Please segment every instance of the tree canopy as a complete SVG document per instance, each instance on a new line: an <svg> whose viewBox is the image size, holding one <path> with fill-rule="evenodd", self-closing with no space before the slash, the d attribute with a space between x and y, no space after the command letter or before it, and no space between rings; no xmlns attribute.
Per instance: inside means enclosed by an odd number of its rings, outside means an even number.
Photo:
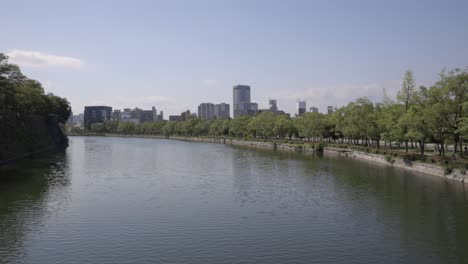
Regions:
<svg viewBox="0 0 468 264"><path fill-rule="evenodd" d="M2 53L0 53L0 111L5 112L9 111L14 112L20 115L39 115L45 117L49 115L56 115L59 122L64 123L67 121L71 113L71 108L69 103L65 98L59 97L51 93L46 94L41 84L37 80L30 79L23 75L20 69L17 65L8 62L8 57Z"/></svg>

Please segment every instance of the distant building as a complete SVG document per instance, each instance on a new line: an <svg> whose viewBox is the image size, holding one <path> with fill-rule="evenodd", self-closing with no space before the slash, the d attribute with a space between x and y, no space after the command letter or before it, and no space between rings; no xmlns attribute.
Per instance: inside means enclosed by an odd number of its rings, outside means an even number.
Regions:
<svg viewBox="0 0 468 264"><path fill-rule="evenodd" d="M210 120L214 118L215 114L215 108L214 104L210 103L201 103L198 107L198 117L203 120Z"/></svg>
<svg viewBox="0 0 468 264"><path fill-rule="evenodd" d="M84 115L85 114L81 113L77 115L73 115L73 113L71 113L69 118L67 122L68 122L69 125L73 126L77 126L82 127L83 125L84 119Z"/></svg>
<svg viewBox="0 0 468 264"><path fill-rule="evenodd" d="M240 85L240 84L233 87L233 116L234 118L242 115L247 115L251 109L250 86L246 85Z"/></svg>
<svg viewBox="0 0 468 264"><path fill-rule="evenodd" d="M214 116L219 119L229 119L230 115L230 105L225 103L221 103L219 104L215 104L214 107Z"/></svg>
<svg viewBox="0 0 468 264"><path fill-rule="evenodd" d="M316 107L310 107L310 112L317 113L318 113L318 108Z"/></svg>
<svg viewBox="0 0 468 264"><path fill-rule="evenodd" d="M153 106L151 110L142 110L138 111L138 118L140 123L151 122L157 121L157 112L155 107Z"/></svg>
<svg viewBox="0 0 468 264"><path fill-rule="evenodd" d="M181 121L185 121L189 119L191 116L191 114L189 110L186 111L182 113L181 114Z"/></svg>
<svg viewBox="0 0 468 264"><path fill-rule="evenodd" d="M192 112L190 116L193 118L197 118L198 117L197 113L193 112L193 114Z"/></svg>
<svg viewBox="0 0 468 264"><path fill-rule="evenodd" d="M249 110L247 114L251 116L255 116L258 112L259 111L258 107L258 103L252 102L251 104L250 102Z"/></svg>
<svg viewBox="0 0 468 264"><path fill-rule="evenodd" d="M117 109L113 111L113 121L121 121L122 117L122 113L121 110L117 110Z"/></svg>
<svg viewBox="0 0 468 264"><path fill-rule="evenodd" d="M333 106L329 106L328 105L327 110L328 115L329 115L333 114L334 110Z"/></svg>
<svg viewBox="0 0 468 264"><path fill-rule="evenodd" d="M128 108L126 108L122 111L124 112L121 112L120 121L127 122L133 121L132 120L132 110Z"/></svg>
<svg viewBox="0 0 468 264"><path fill-rule="evenodd" d="M297 104L298 115L301 116L306 112L306 101L304 100L299 100L298 99Z"/></svg>
<svg viewBox="0 0 468 264"><path fill-rule="evenodd" d="M143 110L137 107L131 111L131 118L134 119L138 120L138 122L139 122L141 114L141 113Z"/></svg>
<svg viewBox="0 0 468 264"><path fill-rule="evenodd" d="M269 110L273 112L274 112L278 111L277 102L277 100L273 99L269 99Z"/></svg>
<svg viewBox="0 0 468 264"><path fill-rule="evenodd" d="M164 121L163 111L160 111L159 115L157 115L156 121Z"/></svg>
<svg viewBox="0 0 468 264"><path fill-rule="evenodd" d="M104 106L85 106L84 115L84 125L85 129L90 129L92 124L97 123L103 123L107 121L110 121L112 117L112 107Z"/></svg>
<svg viewBox="0 0 468 264"><path fill-rule="evenodd" d="M169 121L173 121L177 122L181 121L181 116L179 115L170 115L169 117Z"/></svg>

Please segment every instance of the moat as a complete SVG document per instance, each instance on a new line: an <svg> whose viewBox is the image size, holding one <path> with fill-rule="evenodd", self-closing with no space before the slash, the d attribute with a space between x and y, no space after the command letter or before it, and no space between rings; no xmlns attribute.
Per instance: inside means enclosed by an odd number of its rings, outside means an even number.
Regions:
<svg viewBox="0 0 468 264"><path fill-rule="evenodd" d="M30 160L0 169L0 263L468 263L468 185L387 166L360 161L300 154L248 149L221 144L199 143L160 139L93 137L71 137L66 153L36 160Z"/></svg>

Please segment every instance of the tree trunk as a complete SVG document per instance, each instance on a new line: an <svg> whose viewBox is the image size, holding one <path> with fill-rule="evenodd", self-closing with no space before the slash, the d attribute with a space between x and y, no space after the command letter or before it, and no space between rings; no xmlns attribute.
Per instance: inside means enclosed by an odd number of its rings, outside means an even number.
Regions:
<svg viewBox="0 0 468 264"><path fill-rule="evenodd" d="M425 141L423 140L422 140L420 142L421 158L424 156L425 145Z"/></svg>
<svg viewBox="0 0 468 264"><path fill-rule="evenodd" d="M405 140L405 152L408 152L408 140Z"/></svg>
<svg viewBox="0 0 468 264"><path fill-rule="evenodd" d="M454 136L454 153L457 153L458 149L459 137L460 137L458 133L455 133Z"/></svg>

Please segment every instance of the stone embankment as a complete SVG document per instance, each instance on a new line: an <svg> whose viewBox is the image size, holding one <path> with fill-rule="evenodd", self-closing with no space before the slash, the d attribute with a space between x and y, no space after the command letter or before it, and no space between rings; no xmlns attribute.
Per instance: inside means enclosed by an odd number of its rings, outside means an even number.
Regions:
<svg viewBox="0 0 468 264"><path fill-rule="evenodd" d="M56 117L50 116L46 118L38 116L20 116L13 112L0 114L0 165L35 156L63 149L68 146L68 139L61 129Z"/></svg>
<svg viewBox="0 0 468 264"><path fill-rule="evenodd" d="M412 171L420 172L465 183L468 184L468 175L463 173L459 169L454 169L450 174L446 174L444 168L438 165L413 161L408 161L401 158L394 158L390 161L387 160L385 156L381 155L368 153L349 149L331 148L326 147L324 150L324 155L328 156L364 160L396 167ZM282 151L313 153L316 151L312 147L300 146L292 144L256 141L236 139L205 138L201 137L191 137L171 136L170 139L190 141L227 144L257 148L268 149Z"/></svg>

